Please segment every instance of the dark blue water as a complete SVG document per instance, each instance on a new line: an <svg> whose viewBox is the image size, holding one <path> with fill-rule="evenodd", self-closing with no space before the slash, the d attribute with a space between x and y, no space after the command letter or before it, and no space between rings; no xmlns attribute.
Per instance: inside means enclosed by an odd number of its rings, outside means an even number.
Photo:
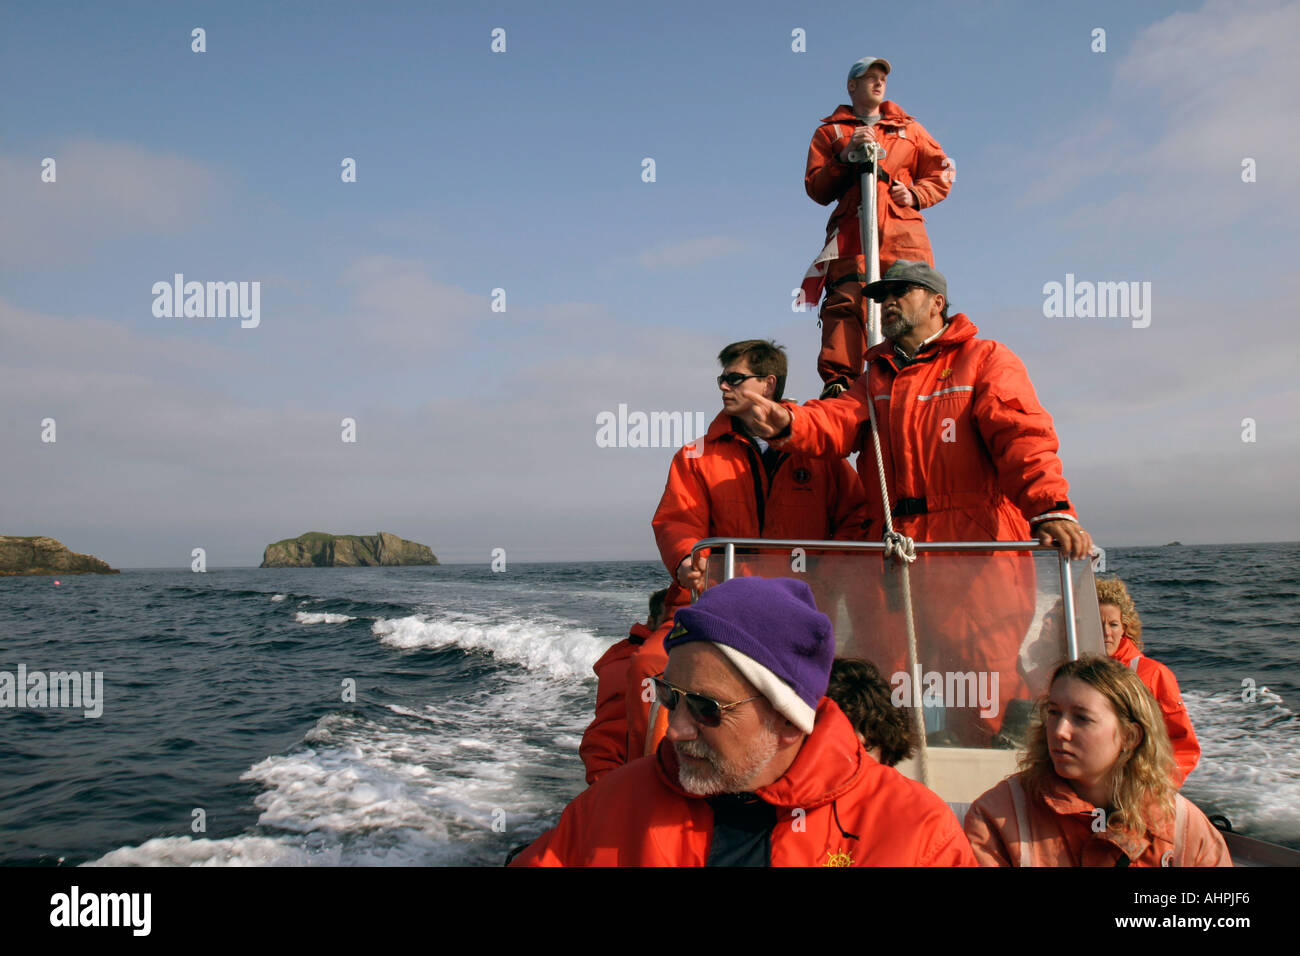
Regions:
<svg viewBox="0 0 1300 956"><path fill-rule="evenodd" d="M80 709L0 709L0 863L497 864L507 850L544 830L584 781L576 750L595 696L590 664L644 612L645 595L666 581L662 568L649 562L569 565L511 565L506 574L474 567L123 572L120 576L0 579L0 671L102 671L103 715L89 720ZM1110 569L1126 578L1143 615L1148 652L1177 672L1205 754L1183 791L1208 812L1225 812L1240 830L1300 848L1300 652L1296 639L1300 586L1300 545L1109 550ZM1248 705L1240 697L1244 677L1271 689Z"/></svg>

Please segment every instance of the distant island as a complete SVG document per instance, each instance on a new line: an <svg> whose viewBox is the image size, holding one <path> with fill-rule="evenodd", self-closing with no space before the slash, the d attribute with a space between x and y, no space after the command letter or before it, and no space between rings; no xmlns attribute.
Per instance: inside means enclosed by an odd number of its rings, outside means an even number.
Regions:
<svg viewBox="0 0 1300 956"><path fill-rule="evenodd" d="M438 565L439 561L428 546L404 539L383 531L373 535L338 535L319 532L311 532L267 545L260 568L337 567L426 565Z"/></svg>
<svg viewBox="0 0 1300 956"><path fill-rule="evenodd" d="M72 552L58 540L44 536L21 537L0 535L0 576L30 576L64 574L116 574L120 572L94 556Z"/></svg>
<svg viewBox="0 0 1300 956"><path fill-rule="evenodd" d="M1182 546L1182 542L1178 541L1172 541L1162 546L1167 547L1178 546Z"/></svg>

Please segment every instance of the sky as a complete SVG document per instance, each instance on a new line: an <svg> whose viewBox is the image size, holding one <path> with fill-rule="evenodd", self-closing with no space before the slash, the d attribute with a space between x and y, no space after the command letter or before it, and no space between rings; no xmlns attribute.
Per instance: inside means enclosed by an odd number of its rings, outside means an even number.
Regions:
<svg viewBox="0 0 1300 956"><path fill-rule="evenodd" d="M711 420L719 409L716 354L728 341L770 336L788 348L791 398L816 397L817 316L792 310L792 293L823 244L826 213L802 189L808 142L820 119L844 101L847 67L868 54L891 61L887 97L921 121L955 163L953 192L925 216L954 309L1021 356L1058 430L1065 473L1081 520L1101 546L1300 540L1300 386L1295 375L1300 196L1300 1L920 3L885 10L856 3L509 4L159 3L9 5L0 24L0 122L0 534L49 535L118 567L185 567L200 546L210 567L257 565L267 543L313 530L365 534L386 530L429 545L443 562L489 562L496 547L516 561L655 559L651 524L673 448L600 447L601 413L679 411ZM1046 284L1077 281L1150 283L1150 316L1047 316ZM257 318L167 315L154 286L189 281L259 283Z"/></svg>

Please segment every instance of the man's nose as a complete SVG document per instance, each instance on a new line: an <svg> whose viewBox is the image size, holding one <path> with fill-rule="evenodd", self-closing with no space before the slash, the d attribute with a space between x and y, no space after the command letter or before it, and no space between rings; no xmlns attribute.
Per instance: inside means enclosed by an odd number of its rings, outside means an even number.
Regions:
<svg viewBox="0 0 1300 956"><path fill-rule="evenodd" d="M689 711L683 699L675 709L668 712L668 726L666 735L671 742L691 740L698 738L698 730L694 722L689 715Z"/></svg>

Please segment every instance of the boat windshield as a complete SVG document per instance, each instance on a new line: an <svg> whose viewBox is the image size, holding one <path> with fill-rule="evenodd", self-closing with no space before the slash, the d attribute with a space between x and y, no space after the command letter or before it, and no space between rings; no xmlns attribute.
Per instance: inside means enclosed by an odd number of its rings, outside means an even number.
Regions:
<svg viewBox="0 0 1300 956"><path fill-rule="evenodd" d="M695 550L707 552L706 588L734 576L789 577L806 581L835 628L837 657L870 660L890 686L893 706L922 709L908 713L914 727L923 719L925 731L919 753L898 767L955 803L968 802L1015 768L1016 751L1023 746L1035 700L1045 693L1054 666L1079 655L1104 653L1092 566L1089 561L1070 561L1036 542L917 543L915 561L907 566L884 554L884 544L750 539L706 539Z"/></svg>

